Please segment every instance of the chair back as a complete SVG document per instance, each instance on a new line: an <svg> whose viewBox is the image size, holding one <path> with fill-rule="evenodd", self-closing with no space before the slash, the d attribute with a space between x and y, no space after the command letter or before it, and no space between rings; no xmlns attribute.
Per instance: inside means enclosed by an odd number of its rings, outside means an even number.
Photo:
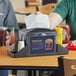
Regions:
<svg viewBox="0 0 76 76"><path fill-rule="evenodd" d="M27 7L31 6L35 6L35 7L40 5L40 1L38 0L28 0L26 1Z"/></svg>
<svg viewBox="0 0 76 76"><path fill-rule="evenodd" d="M75 58L70 58L60 57L58 58L59 64L59 66L61 70L62 70L61 72L62 74L62 71L63 71L64 74L61 76L76 76L76 58L74 59Z"/></svg>

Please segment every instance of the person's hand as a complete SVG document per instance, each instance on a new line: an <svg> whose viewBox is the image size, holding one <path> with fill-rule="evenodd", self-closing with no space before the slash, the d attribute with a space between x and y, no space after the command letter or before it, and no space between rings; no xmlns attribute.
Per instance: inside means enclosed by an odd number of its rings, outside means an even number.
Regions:
<svg viewBox="0 0 76 76"><path fill-rule="evenodd" d="M38 15L42 13L39 11L35 12L32 13Z"/></svg>
<svg viewBox="0 0 76 76"><path fill-rule="evenodd" d="M8 31L4 31L0 30L0 46L7 45L9 44L9 32Z"/></svg>
<svg viewBox="0 0 76 76"><path fill-rule="evenodd" d="M76 47L76 40L73 40L72 42L75 47Z"/></svg>

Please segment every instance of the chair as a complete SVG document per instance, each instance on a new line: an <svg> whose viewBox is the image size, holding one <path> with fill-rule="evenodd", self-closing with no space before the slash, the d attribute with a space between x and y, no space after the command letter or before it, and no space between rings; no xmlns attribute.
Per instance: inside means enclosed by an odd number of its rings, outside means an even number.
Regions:
<svg viewBox="0 0 76 76"><path fill-rule="evenodd" d="M36 0L28 0L26 1L27 7L30 6L39 6L40 5L40 1Z"/></svg>
<svg viewBox="0 0 76 76"><path fill-rule="evenodd" d="M57 0L42 0L42 5L44 5L50 3L57 3Z"/></svg>
<svg viewBox="0 0 76 76"><path fill-rule="evenodd" d="M61 75L59 76L76 76L76 59L71 58L59 57L58 59L60 71Z"/></svg>

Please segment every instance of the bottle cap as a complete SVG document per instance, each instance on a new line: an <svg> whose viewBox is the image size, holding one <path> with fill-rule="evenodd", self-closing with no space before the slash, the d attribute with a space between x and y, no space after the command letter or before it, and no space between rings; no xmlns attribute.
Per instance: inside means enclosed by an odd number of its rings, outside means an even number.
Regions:
<svg viewBox="0 0 76 76"><path fill-rule="evenodd" d="M14 31L14 27L11 27L11 31Z"/></svg>

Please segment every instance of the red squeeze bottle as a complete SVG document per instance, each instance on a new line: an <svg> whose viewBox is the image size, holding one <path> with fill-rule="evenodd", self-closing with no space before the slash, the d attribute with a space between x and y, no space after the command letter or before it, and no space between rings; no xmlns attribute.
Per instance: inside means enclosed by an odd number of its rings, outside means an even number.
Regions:
<svg viewBox="0 0 76 76"><path fill-rule="evenodd" d="M15 35L14 28L12 26L10 34L10 39L9 44L16 44L17 42Z"/></svg>
<svg viewBox="0 0 76 76"><path fill-rule="evenodd" d="M61 26L66 32L65 40L62 41L64 45L65 44L68 43L70 39L69 38L70 27L68 26Z"/></svg>
<svg viewBox="0 0 76 76"><path fill-rule="evenodd" d="M15 48L17 41L15 36L15 32L13 26L11 29L10 35L9 46L8 51L12 53L16 53L17 51L16 52Z"/></svg>

